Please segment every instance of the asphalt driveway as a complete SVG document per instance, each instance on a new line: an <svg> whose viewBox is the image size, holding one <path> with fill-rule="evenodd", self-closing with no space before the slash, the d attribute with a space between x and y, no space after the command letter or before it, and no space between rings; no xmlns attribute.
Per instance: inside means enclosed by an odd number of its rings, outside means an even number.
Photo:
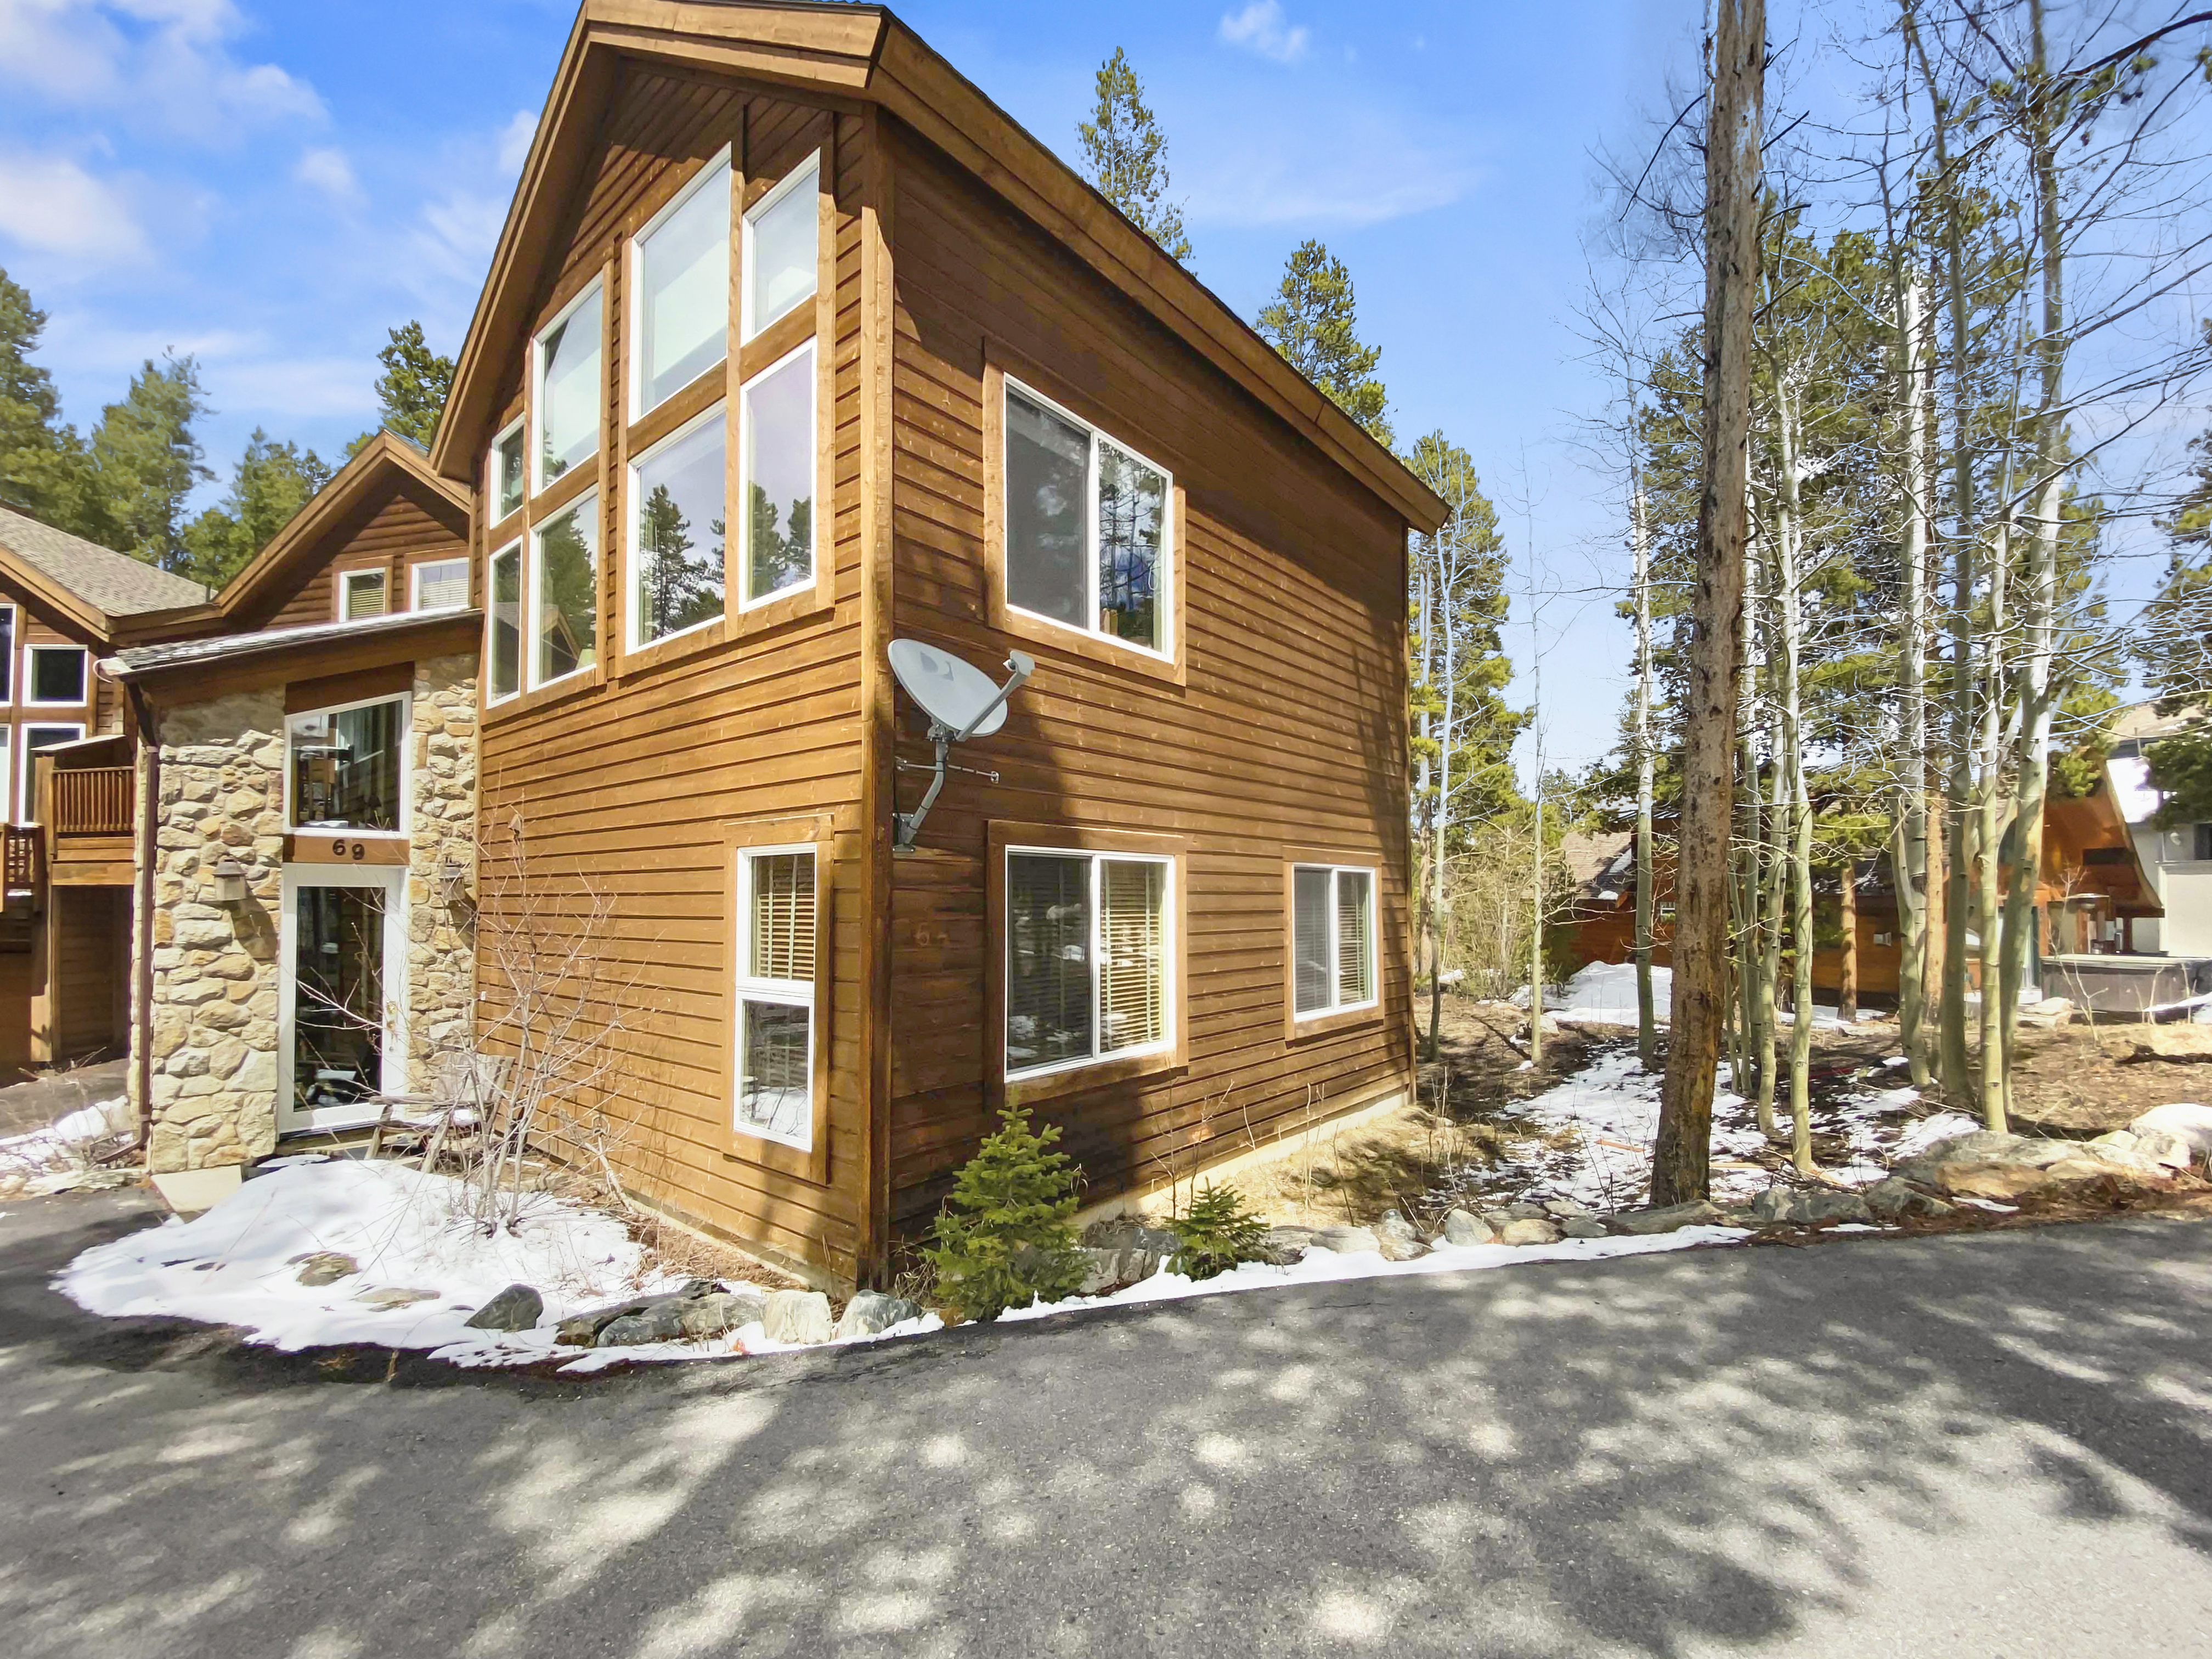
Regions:
<svg viewBox="0 0 2212 1659"><path fill-rule="evenodd" d="M468 1376L374 1352L276 1357L198 1326L89 1319L44 1287L76 1249L149 1219L143 1197L113 1194L13 1203L0 1221L0 1647L14 1656L288 1656L1097 1655L1356 1652L1543 1655L2173 1655L2212 1653L2212 1224L2153 1218L1963 1237L1714 1252L1296 1288L942 1335L865 1350L576 1381Z"/></svg>

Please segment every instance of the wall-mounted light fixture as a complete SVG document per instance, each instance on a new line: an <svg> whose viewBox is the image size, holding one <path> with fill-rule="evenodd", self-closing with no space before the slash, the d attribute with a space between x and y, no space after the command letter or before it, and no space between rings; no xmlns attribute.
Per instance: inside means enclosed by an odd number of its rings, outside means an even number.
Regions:
<svg viewBox="0 0 2212 1659"><path fill-rule="evenodd" d="M213 872L216 902L221 905L243 904L247 897L247 873L244 866L233 858L225 857L217 863Z"/></svg>
<svg viewBox="0 0 2212 1659"><path fill-rule="evenodd" d="M439 903L449 909L461 908L471 903L468 887L469 872L467 866L448 848L442 854L436 878Z"/></svg>

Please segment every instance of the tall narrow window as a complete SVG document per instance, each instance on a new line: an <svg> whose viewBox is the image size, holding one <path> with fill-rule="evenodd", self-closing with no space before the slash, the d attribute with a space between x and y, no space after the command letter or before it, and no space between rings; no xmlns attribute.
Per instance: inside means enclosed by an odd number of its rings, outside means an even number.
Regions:
<svg viewBox="0 0 2212 1659"><path fill-rule="evenodd" d="M494 522L502 521L522 507L526 492L526 440L522 423L519 419L501 433L495 441L489 459L495 504Z"/></svg>
<svg viewBox="0 0 2212 1659"><path fill-rule="evenodd" d="M814 851L810 846L747 851L739 857L734 1126L741 1131L805 1149L812 1144L814 1009L817 941Z"/></svg>
<svg viewBox="0 0 2212 1659"><path fill-rule="evenodd" d="M489 562L488 617L489 700L495 702L516 694L520 690L522 622L522 549L519 543L495 554Z"/></svg>
<svg viewBox="0 0 2212 1659"><path fill-rule="evenodd" d="M410 609L419 611L465 608L469 596L469 566L466 558L430 562L416 564L410 569Z"/></svg>
<svg viewBox="0 0 2212 1659"><path fill-rule="evenodd" d="M88 653L85 647L71 645L32 645L26 649L24 702L27 707L82 707L88 698Z"/></svg>
<svg viewBox="0 0 2212 1659"><path fill-rule="evenodd" d="M82 724L25 725L21 728L21 751L16 757L20 799L17 805L17 821L24 823L33 822L36 806L33 793L34 769L32 758L40 751L81 740L86 733Z"/></svg>
<svg viewBox="0 0 2212 1659"><path fill-rule="evenodd" d="M720 404L637 459L631 468L629 555L632 642L640 646L719 618L724 611L726 404Z"/></svg>
<svg viewBox="0 0 2212 1659"><path fill-rule="evenodd" d="M340 574L337 599L339 620L349 621L384 614L386 611L386 573L380 569L345 571Z"/></svg>
<svg viewBox="0 0 2212 1659"><path fill-rule="evenodd" d="M600 427L602 294L595 282L537 339L535 354L537 394L534 409L537 428L537 485L540 489L598 452Z"/></svg>
<svg viewBox="0 0 2212 1659"><path fill-rule="evenodd" d="M597 501L588 495L576 504L533 531L531 591L532 641L531 684L539 686L590 668L597 660Z"/></svg>
<svg viewBox="0 0 2212 1659"><path fill-rule="evenodd" d="M781 182L745 215L744 233L742 319L744 338L750 340L817 292L819 157L811 159Z"/></svg>
<svg viewBox="0 0 2212 1659"><path fill-rule="evenodd" d="M814 581L817 541L814 509L816 484L815 346L811 340L744 386L740 421L743 490L747 509L744 527L744 570L743 604L752 605Z"/></svg>
<svg viewBox="0 0 2212 1659"><path fill-rule="evenodd" d="M285 720L289 787L289 823L293 828L392 832L401 829L402 754L407 724L408 699L402 696L353 706L291 714Z"/></svg>
<svg viewBox="0 0 2212 1659"><path fill-rule="evenodd" d="M1169 649L1170 475L1009 379L1006 388L1004 465L1006 601L1011 606L1043 619L1162 653Z"/></svg>
<svg viewBox="0 0 2212 1659"><path fill-rule="evenodd" d="M731 177L727 159L719 159L644 228L635 239L636 337L633 419L649 411L725 358L729 307L729 245Z"/></svg>
<svg viewBox="0 0 2212 1659"><path fill-rule="evenodd" d="M1299 1018L1368 1006L1376 1000L1375 941L1374 872L1367 867L1293 866L1291 894L1294 1012Z"/></svg>
<svg viewBox="0 0 2212 1659"><path fill-rule="evenodd" d="M1170 1041L1168 916L1170 866L1167 860L1047 850L1009 849L1006 875L1006 1073L1010 1079L1121 1054L1157 1049Z"/></svg>
<svg viewBox="0 0 2212 1659"><path fill-rule="evenodd" d="M13 667L17 611L15 605L0 605L0 702L12 702L15 693ZM4 788L0 788L0 797L4 797Z"/></svg>

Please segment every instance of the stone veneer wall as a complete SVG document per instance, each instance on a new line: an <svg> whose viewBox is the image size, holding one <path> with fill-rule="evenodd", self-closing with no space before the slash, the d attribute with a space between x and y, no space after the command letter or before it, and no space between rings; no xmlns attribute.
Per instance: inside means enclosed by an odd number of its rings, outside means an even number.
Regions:
<svg viewBox="0 0 2212 1659"><path fill-rule="evenodd" d="M278 952L283 835L283 690L281 686L170 708L161 715L160 801L154 881L150 1168L165 1172L247 1163L273 1152L276 1136ZM432 1054L467 1043L475 994L471 913L446 902L441 871L457 866L473 893L476 784L476 659L467 654L416 665L407 785L412 793L405 968L408 1088L428 1091ZM215 866L228 855L247 871L247 900L230 908L215 902Z"/></svg>

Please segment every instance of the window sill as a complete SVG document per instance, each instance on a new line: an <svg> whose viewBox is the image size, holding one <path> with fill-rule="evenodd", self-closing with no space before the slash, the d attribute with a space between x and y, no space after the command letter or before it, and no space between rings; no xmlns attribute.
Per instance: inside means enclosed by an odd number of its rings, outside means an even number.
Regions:
<svg viewBox="0 0 2212 1659"><path fill-rule="evenodd" d="M1379 1027L1386 1024L1386 1013L1380 1003L1310 1016L1286 1016L1284 1040L1292 1046L1352 1031Z"/></svg>
<svg viewBox="0 0 2212 1659"><path fill-rule="evenodd" d="M1180 648L1169 657L1112 638L1045 619L1007 605L994 588L990 600L990 625L999 632L1050 652L1180 687L1187 684L1187 673Z"/></svg>
<svg viewBox="0 0 2212 1659"><path fill-rule="evenodd" d="M482 708L480 718L483 725L495 725L522 714L550 708L603 687L605 678L604 665L598 665L552 684L528 690L495 703L487 702Z"/></svg>
<svg viewBox="0 0 2212 1659"><path fill-rule="evenodd" d="M729 621L726 614L703 623L624 649L613 675L618 682L694 657L724 644L729 636Z"/></svg>
<svg viewBox="0 0 2212 1659"><path fill-rule="evenodd" d="M1000 1079L1000 1092L1004 1107L1021 1107L1139 1079L1151 1081L1185 1072L1188 1066L1176 1047L1138 1055L1103 1058L1091 1063L1036 1075Z"/></svg>
<svg viewBox="0 0 2212 1659"><path fill-rule="evenodd" d="M834 579L818 550L816 580L746 608L730 608L723 621L723 637L744 638L828 612L835 607Z"/></svg>

